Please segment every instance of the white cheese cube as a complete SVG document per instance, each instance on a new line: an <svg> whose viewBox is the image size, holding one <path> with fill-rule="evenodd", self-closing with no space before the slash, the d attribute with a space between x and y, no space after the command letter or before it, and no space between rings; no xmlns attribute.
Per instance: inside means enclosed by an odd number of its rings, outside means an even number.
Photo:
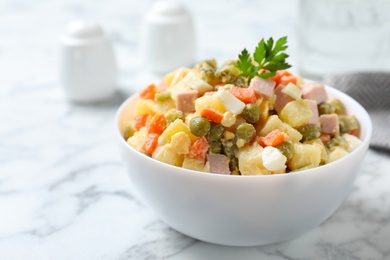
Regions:
<svg viewBox="0 0 390 260"><path fill-rule="evenodd" d="M286 167L285 162L286 164L287 159L277 148L270 146L266 146L263 150L262 156L263 164L265 168L271 171L279 171L285 169Z"/></svg>
<svg viewBox="0 0 390 260"><path fill-rule="evenodd" d="M209 84L201 79L197 76L191 71L182 79L182 82L189 86L192 89L197 90L202 96L205 92L213 90L213 87Z"/></svg>
<svg viewBox="0 0 390 260"><path fill-rule="evenodd" d="M302 90L299 87L292 83L290 83L282 89L281 92L291 97L296 100L302 99L301 98L302 94Z"/></svg>
<svg viewBox="0 0 390 260"><path fill-rule="evenodd" d="M244 103L238 99L228 91L223 89L217 91L216 96L225 108L225 109L229 111L235 115L237 115L241 113L245 107L245 103Z"/></svg>
<svg viewBox="0 0 390 260"><path fill-rule="evenodd" d="M345 133L341 136L346 140L348 144L348 148L347 150L349 153L356 149L362 142L360 139L353 135Z"/></svg>

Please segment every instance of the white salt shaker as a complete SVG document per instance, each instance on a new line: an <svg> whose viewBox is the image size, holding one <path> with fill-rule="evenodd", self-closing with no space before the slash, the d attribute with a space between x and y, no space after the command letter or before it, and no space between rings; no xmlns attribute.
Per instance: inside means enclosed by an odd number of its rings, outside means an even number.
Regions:
<svg viewBox="0 0 390 260"><path fill-rule="evenodd" d="M143 60L144 66L153 72L158 73L166 73L183 66L192 66L195 59L195 48L196 44L192 19L188 11L181 4L171 1L157 1L147 13L144 18L141 39L141 43L140 47Z"/></svg>
<svg viewBox="0 0 390 260"><path fill-rule="evenodd" d="M109 39L104 33L101 27L95 22L83 20L77 20L69 23L65 31L60 37L61 48L60 67L60 81L67 97L73 101L86 103L98 101L106 99L114 94L116 85L116 68L115 59L111 43Z"/></svg>

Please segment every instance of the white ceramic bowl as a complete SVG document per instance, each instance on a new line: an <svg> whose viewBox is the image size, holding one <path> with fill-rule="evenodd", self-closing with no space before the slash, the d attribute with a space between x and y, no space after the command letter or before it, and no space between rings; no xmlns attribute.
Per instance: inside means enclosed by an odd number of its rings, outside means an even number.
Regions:
<svg viewBox="0 0 390 260"><path fill-rule="evenodd" d="M126 119L132 106L132 101L138 97L135 95L126 100L119 109L116 116L116 137L122 157L136 192L149 207L154 210L161 220L171 227L189 236L208 242L225 245L242 246L251 246L269 244L289 239L301 234L325 221L340 205L351 190L368 147L372 132L372 125L369 115L363 107L349 96L331 87L326 87L330 98L337 97L342 101L346 107L348 114L355 114L360 123L362 144L350 154L332 163L312 169L287 174L251 176L236 176L206 173L189 170L169 165L153 159L137 151L128 145L122 136Z"/></svg>

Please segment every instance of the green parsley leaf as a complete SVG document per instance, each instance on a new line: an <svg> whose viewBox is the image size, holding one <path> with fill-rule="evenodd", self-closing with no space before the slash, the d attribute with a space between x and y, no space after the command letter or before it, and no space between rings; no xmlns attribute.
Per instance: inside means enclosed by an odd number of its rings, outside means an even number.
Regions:
<svg viewBox="0 0 390 260"><path fill-rule="evenodd" d="M287 36L278 39L275 43L272 37L266 41L262 39L257 46L253 54L253 61L251 56L245 48L239 56L239 59L237 63L237 68L241 70L241 76L245 77L250 81L253 77L258 76L264 78L268 78L274 76L277 70L282 70L287 69L292 66L285 61L290 56L284 52L287 48ZM260 68L266 70L266 72L259 73Z"/></svg>
<svg viewBox="0 0 390 260"><path fill-rule="evenodd" d="M241 70L242 74L243 77L247 77L251 76L253 68L252 61L252 60L249 53L246 49L244 49L239 56L239 59L237 63L237 68Z"/></svg>

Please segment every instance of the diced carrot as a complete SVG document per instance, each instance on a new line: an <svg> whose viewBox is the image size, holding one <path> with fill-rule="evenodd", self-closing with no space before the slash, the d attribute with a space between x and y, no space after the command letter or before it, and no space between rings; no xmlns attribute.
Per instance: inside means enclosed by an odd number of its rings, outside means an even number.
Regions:
<svg viewBox="0 0 390 260"><path fill-rule="evenodd" d="M205 137L201 137L193 142L191 145L188 155L191 158L201 159L205 159L206 157L209 146L209 145L206 138Z"/></svg>
<svg viewBox="0 0 390 260"><path fill-rule="evenodd" d="M150 99L154 100L154 99L156 92L156 88L155 84L151 84L149 85L145 88L146 89L141 90L139 94L141 98L146 99Z"/></svg>
<svg viewBox="0 0 390 260"><path fill-rule="evenodd" d="M360 129L359 128L357 129L352 130L348 133L352 135L353 135L357 137L359 137L360 133Z"/></svg>
<svg viewBox="0 0 390 260"><path fill-rule="evenodd" d="M158 142L159 135L155 133L151 133L147 135L145 142L142 148L142 149L146 154L151 155L152 155L157 146Z"/></svg>
<svg viewBox="0 0 390 260"><path fill-rule="evenodd" d="M212 122L216 123L220 123L222 121L223 117L223 113L216 109L210 107L206 107L201 110L200 115L208 119Z"/></svg>
<svg viewBox="0 0 390 260"><path fill-rule="evenodd" d="M256 91L252 88L234 87L232 87L230 92L233 95L237 98L243 102L247 104L251 103L255 103L257 99L257 95Z"/></svg>
<svg viewBox="0 0 390 260"><path fill-rule="evenodd" d="M135 131L139 131L140 129L146 125L149 114L143 114L136 116L134 119L134 129Z"/></svg>
<svg viewBox="0 0 390 260"><path fill-rule="evenodd" d="M148 134L155 133L159 135L161 135L164 130L166 126L166 123L165 118L163 114L158 112L153 115L150 121L147 125L147 130Z"/></svg>
<svg viewBox="0 0 390 260"><path fill-rule="evenodd" d="M286 138L286 134L279 130L280 129L276 129L272 131L265 136L264 137L260 137L259 142L260 145L264 147L267 146L271 146L275 147L284 142Z"/></svg>
<svg viewBox="0 0 390 260"><path fill-rule="evenodd" d="M297 77L293 75L293 74L286 70L278 70L277 72L276 70L276 75L267 79L272 80L276 82L275 89L278 85L279 87L279 84L286 85L289 83L297 84Z"/></svg>
<svg viewBox="0 0 390 260"><path fill-rule="evenodd" d="M322 133L319 137L323 144L326 145L330 142L331 136L328 134L326 134Z"/></svg>

